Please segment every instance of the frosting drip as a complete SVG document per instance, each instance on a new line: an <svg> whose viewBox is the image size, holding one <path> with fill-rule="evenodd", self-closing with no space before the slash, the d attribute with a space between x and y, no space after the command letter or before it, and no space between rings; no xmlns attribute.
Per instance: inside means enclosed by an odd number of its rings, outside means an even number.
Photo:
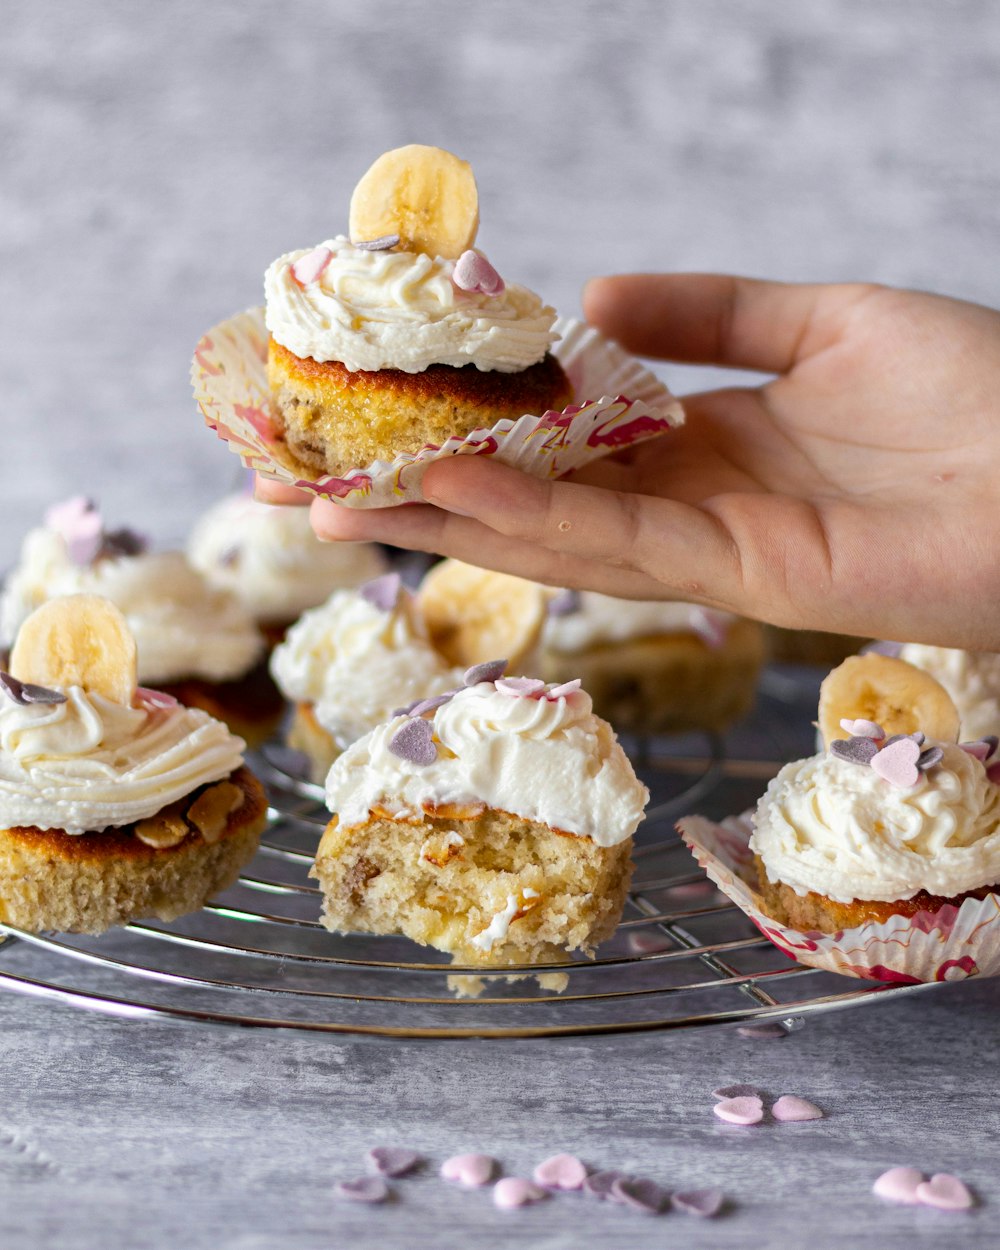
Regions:
<svg viewBox="0 0 1000 1250"><path fill-rule="evenodd" d="M1000 734L1000 653L974 652L916 644L905 644L900 653L900 658L927 672L941 684L951 697L959 713L963 739L970 740L992 734Z"/></svg>
<svg viewBox="0 0 1000 1250"><path fill-rule="evenodd" d="M518 372L543 359L554 340L555 311L527 288L511 284L495 297L458 289L452 280L456 261L414 253L355 249L345 236L338 236L323 243L333 255L317 279L302 285L291 272L293 264L313 249L302 249L280 256L265 272L266 324L274 339L299 357L342 362L348 369L372 371L391 368L417 374L435 363L459 367L471 364L484 371Z"/></svg>

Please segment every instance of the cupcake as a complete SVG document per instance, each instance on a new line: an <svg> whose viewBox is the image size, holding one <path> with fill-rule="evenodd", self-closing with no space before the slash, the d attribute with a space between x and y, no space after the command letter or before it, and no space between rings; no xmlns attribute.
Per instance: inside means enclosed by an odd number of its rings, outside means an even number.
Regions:
<svg viewBox="0 0 1000 1250"><path fill-rule="evenodd" d="M308 508L278 507L258 502L249 493L237 493L219 500L196 522L187 545L188 560L213 588L235 595L273 646L280 642L288 627L306 610L320 605L335 589L356 587L386 571L387 560L375 545L366 543L320 543L311 528Z"/></svg>
<svg viewBox="0 0 1000 1250"><path fill-rule="evenodd" d="M524 286L507 285L474 244L479 219L476 185L469 164L438 148L412 145L383 154L363 177L351 198L349 236L337 235L312 248L290 251L271 264L265 276L266 324L269 335L267 369L277 433L305 475L328 474L342 478L349 469L420 450L524 414L563 409L573 398L567 376L549 350L555 340L555 312Z"/></svg>
<svg viewBox="0 0 1000 1250"><path fill-rule="evenodd" d="M555 688L538 679L502 677L503 661L469 670L462 690L420 703L388 721L348 748L332 766L326 784L327 804L333 816L318 849L314 871L324 896L323 924L331 930L403 935L447 953L462 964L497 966L564 960L568 951L590 952L616 929L631 875L631 843L649 797L607 723L594 716L590 699L576 681Z"/></svg>
<svg viewBox="0 0 1000 1250"><path fill-rule="evenodd" d="M592 592L562 591L550 599L542 641L542 675L550 682L568 681L574 672L580 675L598 713L620 729L645 732L721 731L751 710L763 657L762 630L756 623L689 604L623 600Z"/></svg>
<svg viewBox="0 0 1000 1250"><path fill-rule="evenodd" d="M460 684L461 671L453 669L432 646L413 595L403 587L398 574L388 574L355 590L336 590L326 603L303 614L271 656L271 671L280 691L295 706L287 737L288 745L307 754L313 779L321 783L337 755L399 709L420 698L437 695Z"/></svg>
<svg viewBox="0 0 1000 1250"><path fill-rule="evenodd" d="M108 601L92 595L74 595L45 603L21 625L7 672L0 672L0 922L30 931L53 930L93 933L146 916L169 920L202 907L209 897L230 885L255 851L267 817L263 787L243 764L243 742L205 712L184 707L161 693L136 687L136 645L123 615Z"/></svg>
<svg viewBox="0 0 1000 1250"><path fill-rule="evenodd" d="M18 563L5 582L0 601L0 644L10 646L27 616L44 601L83 592L107 597L121 609L137 642L140 658L139 681L167 692L187 706L198 707L221 719L254 746L274 731L282 711L281 699L266 671L264 639L249 613L230 591L214 589L180 552L150 553L144 539L129 530L108 531L96 507L81 496L50 508L42 526L27 533Z"/></svg>
<svg viewBox="0 0 1000 1250"><path fill-rule="evenodd" d="M907 643L899 648L898 657L933 676L945 689L956 706L961 723L963 737L970 739L1000 733L1000 654L988 652L973 652L949 648Z"/></svg>

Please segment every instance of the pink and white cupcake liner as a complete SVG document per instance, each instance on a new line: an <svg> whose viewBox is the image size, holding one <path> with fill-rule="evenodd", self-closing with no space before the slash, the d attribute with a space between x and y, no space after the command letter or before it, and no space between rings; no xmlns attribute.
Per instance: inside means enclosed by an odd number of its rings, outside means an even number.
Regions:
<svg viewBox="0 0 1000 1250"><path fill-rule="evenodd" d="M1000 974L1000 896L992 893L983 900L965 899L959 907L947 904L935 912L918 912L914 917L893 916L883 923L872 922L831 934L796 931L768 917L756 885L756 870L748 844L752 831L752 812L717 823L696 815L679 821L677 830L705 873L752 921L771 942L798 962L839 974L902 984L959 980L974 976L987 976Z"/></svg>
<svg viewBox="0 0 1000 1250"><path fill-rule="evenodd" d="M560 317L554 328L562 337L553 349L578 396L591 396L560 411L509 419L438 446L428 444L417 452L355 468L340 477L305 478L277 432L266 374L268 337L262 308L253 308L223 321L202 337L196 349L191 372L194 393L207 425L252 469L272 479L353 508L385 507L421 500L421 480L428 463L453 455L487 455L539 478L554 479L610 453L657 436L683 423L683 408L662 383L636 359L580 321Z"/></svg>

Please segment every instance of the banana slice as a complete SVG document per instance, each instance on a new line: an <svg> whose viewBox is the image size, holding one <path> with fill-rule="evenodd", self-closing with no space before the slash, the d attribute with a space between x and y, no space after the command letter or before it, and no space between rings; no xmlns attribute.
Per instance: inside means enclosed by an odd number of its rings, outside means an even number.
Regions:
<svg viewBox="0 0 1000 1250"><path fill-rule="evenodd" d="M469 164L443 149L424 145L408 145L385 153L375 161L356 186L350 203L349 232L351 240L358 243L398 234L401 250L424 253L432 257L456 259L474 243L479 224L478 195L475 179Z"/></svg>
<svg viewBox="0 0 1000 1250"><path fill-rule="evenodd" d="M508 671L516 674L538 643L546 612L546 593L543 587L521 578L482 569L447 558L427 574L418 593L418 602L434 645L451 665L467 667L502 657L508 659Z"/></svg>
<svg viewBox="0 0 1000 1250"><path fill-rule="evenodd" d="M97 595L79 594L50 600L35 610L20 627L10 658L11 673L20 680L58 689L77 686L123 705L129 705L135 692L137 679L137 654L136 645L125 618L113 603Z"/></svg>
<svg viewBox="0 0 1000 1250"><path fill-rule="evenodd" d="M960 718L955 706L945 689L929 674L902 660L874 653L850 657L828 675L821 685L818 720L824 743L828 748L832 740L849 737L840 724L841 718L870 720L880 725L888 736L922 731L929 737L945 742L957 742L960 729Z"/></svg>

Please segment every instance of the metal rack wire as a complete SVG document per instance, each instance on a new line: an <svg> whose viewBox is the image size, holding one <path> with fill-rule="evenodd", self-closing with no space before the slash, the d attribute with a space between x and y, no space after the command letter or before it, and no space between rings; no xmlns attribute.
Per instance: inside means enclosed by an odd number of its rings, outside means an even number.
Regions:
<svg viewBox="0 0 1000 1250"><path fill-rule="evenodd" d="M882 1000L929 987L891 986L840 978L795 964L775 948L702 875L671 828L674 820L728 785L758 788L779 765L764 760L724 758L720 740L709 738L694 753L659 755L656 742L631 743L633 758L653 791L653 802L636 842L637 870L622 922L594 959L492 972L450 964L446 957L399 938L330 934L319 925L319 892L306 874L326 818L319 789L295 775L279 748L267 749L252 763L267 784L272 808L260 851L232 889L197 913L172 923L143 922L97 937L31 934L7 927L0 949L0 988L124 1018L162 1018L317 1031L434 1038L559 1036L776 1021L791 1030L812 1013Z"/></svg>

